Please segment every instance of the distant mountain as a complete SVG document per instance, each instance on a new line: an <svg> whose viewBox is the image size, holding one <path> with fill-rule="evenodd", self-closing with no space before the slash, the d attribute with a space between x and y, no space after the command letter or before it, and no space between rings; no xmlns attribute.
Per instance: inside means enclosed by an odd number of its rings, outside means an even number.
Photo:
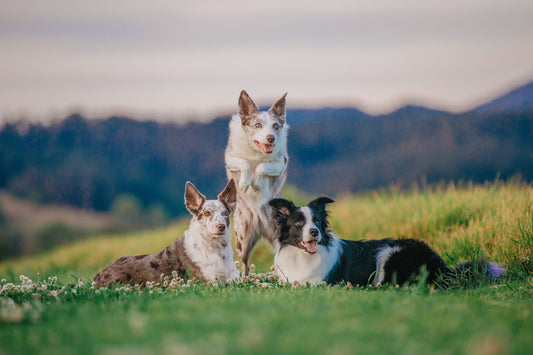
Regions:
<svg viewBox="0 0 533 355"><path fill-rule="evenodd" d="M478 107L473 110L474 113L482 114L499 113L515 111L533 111L533 82L532 82L513 90L506 94L496 99Z"/></svg>
<svg viewBox="0 0 533 355"><path fill-rule="evenodd" d="M324 193L334 196L347 191L353 192L383 187L394 183L407 187L414 183L435 183L443 181L466 181L480 182L519 175L528 181L533 180L533 85L529 84L470 112L456 114L415 106L407 106L386 115L372 116L353 108L288 109L288 121L291 126L288 146L289 154L288 183L312 194ZM74 115L48 127L37 124L7 124L0 131L0 188L18 196L41 202L53 202L97 210L108 210L118 195L127 194L135 195L145 207L161 205L173 216L186 213L183 204L184 185L188 179L209 196L216 196L226 181L223 156L227 140L229 116L218 118L207 124L191 123L184 125L147 121L141 122L122 117L113 117L103 120L88 120L78 115Z"/></svg>
<svg viewBox="0 0 533 355"><path fill-rule="evenodd" d="M448 112L439 110L436 110L420 106L407 105L392 112L386 115L381 116L388 116L392 117L396 119L402 119L407 118L405 119L416 117L424 117L428 119L443 117L452 115Z"/></svg>

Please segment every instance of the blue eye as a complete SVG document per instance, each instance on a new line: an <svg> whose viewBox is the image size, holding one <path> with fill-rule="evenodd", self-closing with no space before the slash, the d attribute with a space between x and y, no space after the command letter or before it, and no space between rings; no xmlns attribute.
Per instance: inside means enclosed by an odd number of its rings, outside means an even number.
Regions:
<svg viewBox="0 0 533 355"><path fill-rule="evenodd" d="M274 129L277 130L279 129L279 124L278 123L274 123L273 126Z"/></svg>
<svg viewBox="0 0 533 355"><path fill-rule="evenodd" d="M258 123L255 124L255 127L258 128L262 128L262 124L258 122Z"/></svg>

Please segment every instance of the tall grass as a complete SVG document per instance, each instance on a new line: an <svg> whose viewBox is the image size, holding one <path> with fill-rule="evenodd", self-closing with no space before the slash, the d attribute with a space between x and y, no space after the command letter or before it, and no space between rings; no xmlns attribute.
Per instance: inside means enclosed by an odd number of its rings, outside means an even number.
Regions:
<svg viewBox="0 0 533 355"><path fill-rule="evenodd" d="M482 186L469 184L452 184L421 188L413 188L405 193L396 188L391 188L356 196L342 196L330 207L332 228L338 236L347 239L376 239L384 237L401 237L416 238L424 240L440 253L448 263L470 259L474 257L485 256L494 261L507 265L513 270L523 272L533 272L531 260L533 253L533 187L518 180L489 183Z"/></svg>

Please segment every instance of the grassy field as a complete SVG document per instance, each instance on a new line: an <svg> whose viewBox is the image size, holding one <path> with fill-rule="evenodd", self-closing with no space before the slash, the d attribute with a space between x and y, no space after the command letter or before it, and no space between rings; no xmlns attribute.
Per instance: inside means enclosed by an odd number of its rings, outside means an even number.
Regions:
<svg viewBox="0 0 533 355"><path fill-rule="evenodd" d="M164 229L124 235L107 235L73 244L29 259L11 260L0 263L1 292L0 297L0 353L160 353L209 354L232 353L431 354L529 354L533 348L533 187L516 181L505 183L498 182L482 186L442 186L401 192L393 188L361 195L340 197L331 207L332 228L341 238L368 239L384 237L413 237L424 239L438 251L449 264L483 255L506 266L509 272L501 279L459 284L447 291L416 285L410 287L354 288L343 286L294 287L280 284L268 275L272 259L269 247L263 244L255 250L252 260L260 274L240 284L221 286L194 282L173 284L142 290L118 288L94 290L89 283L97 271L119 256L157 251L172 242L187 226L187 222L178 223ZM290 189L287 194L302 204L307 198Z"/></svg>

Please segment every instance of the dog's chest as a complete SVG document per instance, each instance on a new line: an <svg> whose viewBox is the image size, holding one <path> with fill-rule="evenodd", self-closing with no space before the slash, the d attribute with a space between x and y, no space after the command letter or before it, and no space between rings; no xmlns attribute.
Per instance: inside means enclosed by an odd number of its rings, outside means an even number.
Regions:
<svg viewBox="0 0 533 355"><path fill-rule="evenodd" d="M325 280L326 276L338 262L340 251L337 245L333 245L328 248L319 244L317 253L313 254L308 253L299 248L291 246L287 246L283 248L276 254L274 262L276 272L279 278L291 282L308 283L318 283Z"/></svg>
<svg viewBox="0 0 533 355"><path fill-rule="evenodd" d="M185 251L191 260L202 272L205 279L210 280L220 279L225 281L229 278L231 278L235 267L233 260L233 253L229 241L224 239L218 240L206 240L201 237L189 235L185 235L184 245L185 247Z"/></svg>

